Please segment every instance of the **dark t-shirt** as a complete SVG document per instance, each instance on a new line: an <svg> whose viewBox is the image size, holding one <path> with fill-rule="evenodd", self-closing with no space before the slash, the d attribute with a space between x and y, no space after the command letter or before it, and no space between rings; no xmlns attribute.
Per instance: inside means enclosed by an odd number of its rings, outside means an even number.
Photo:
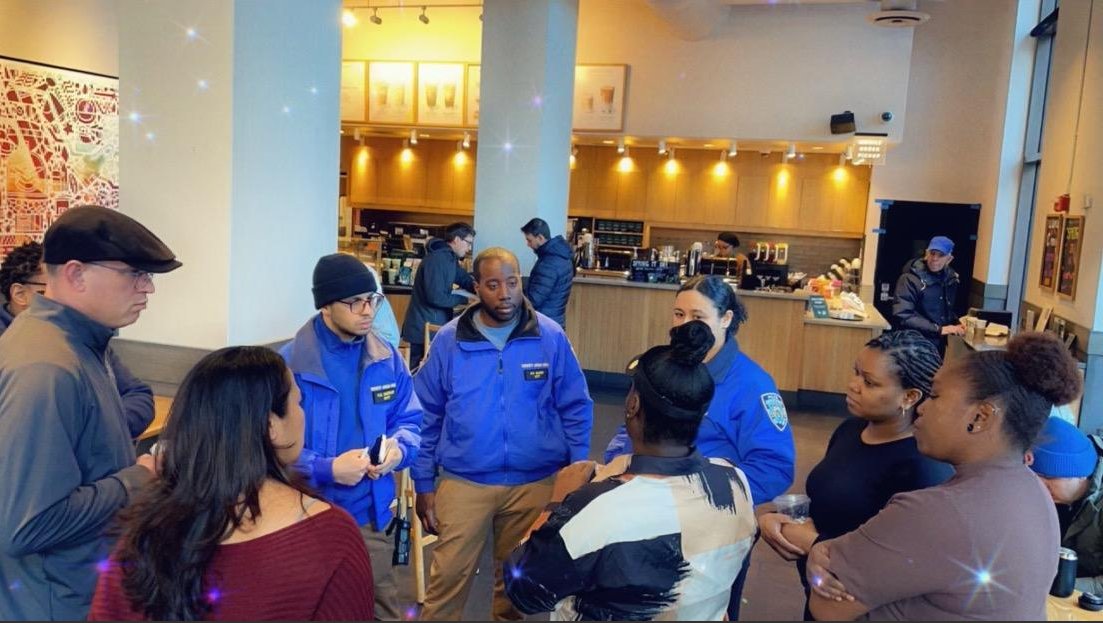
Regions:
<svg viewBox="0 0 1103 623"><path fill-rule="evenodd" d="M918 451L913 437L871 446L860 439L867 422L857 418L848 418L834 432L829 442L825 456L810 472L806 482L806 493L811 499L810 516L822 539L834 538L856 529L878 513L895 494L941 484L952 476L953 470L949 465L924 457Z"/></svg>

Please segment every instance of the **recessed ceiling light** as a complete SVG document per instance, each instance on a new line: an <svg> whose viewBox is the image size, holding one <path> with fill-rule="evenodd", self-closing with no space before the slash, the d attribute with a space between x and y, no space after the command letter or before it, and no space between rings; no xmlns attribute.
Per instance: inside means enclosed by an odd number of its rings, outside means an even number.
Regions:
<svg viewBox="0 0 1103 623"><path fill-rule="evenodd" d="M815 150L822 150L825 149L821 146L814 146L810 149Z"/></svg>
<svg viewBox="0 0 1103 623"><path fill-rule="evenodd" d="M603 140L602 143L604 144L611 145L615 143L615 141L611 140Z"/></svg>

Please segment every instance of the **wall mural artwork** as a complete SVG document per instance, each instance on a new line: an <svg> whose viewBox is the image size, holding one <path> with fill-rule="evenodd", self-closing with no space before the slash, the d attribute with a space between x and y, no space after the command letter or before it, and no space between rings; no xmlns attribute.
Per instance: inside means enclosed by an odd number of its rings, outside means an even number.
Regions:
<svg viewBox="0 0 1103 623"><path fill-rule="evenodd" d="M118 164L119 129L118 108L118 78L104 76L0 57L0 256L28 240L39 240L52 222L69 207L92 204L118 209Z"/></svg>

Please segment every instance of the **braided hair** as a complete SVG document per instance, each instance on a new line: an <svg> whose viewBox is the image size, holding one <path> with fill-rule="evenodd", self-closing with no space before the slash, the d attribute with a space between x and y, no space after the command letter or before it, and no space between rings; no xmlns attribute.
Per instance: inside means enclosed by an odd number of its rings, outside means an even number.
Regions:
<svg viewBox="0 0 1103 623"><path fill-rule="evenodd" d="M991 351L970 353L963 361L960 368L970 390L969 398L973 401L996 400L1005 412L1003 423L1004 432L1017 447L1024 451L1032 446L1050 413L1053 406L1067 404L1077 397L1083 388L1076 362L1062 343L1052 334L1027 332L1010 339L1006 351Z"/></svg>
<svg viewBox="0 0 1103 623"><path fill-rule="evenodd" d="M917 405L930 395L934 376L942 364L942 358L934 344L917 331L911 330L885 332L866 343L865 347L886 353L892 363L892 370L903 390L914 389L920 391L921 395Z"/></svg>

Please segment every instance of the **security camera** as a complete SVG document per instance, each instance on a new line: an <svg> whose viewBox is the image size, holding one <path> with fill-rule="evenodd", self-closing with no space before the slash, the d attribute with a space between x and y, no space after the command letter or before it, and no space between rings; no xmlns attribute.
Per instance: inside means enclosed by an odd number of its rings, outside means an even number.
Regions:
<svg viewBox="0 0 1103 623"><path fill-rule="evenodd" d="M881 112L881 120L886 123L891 122L893 118L893 113L889 111Z"/></svg>

